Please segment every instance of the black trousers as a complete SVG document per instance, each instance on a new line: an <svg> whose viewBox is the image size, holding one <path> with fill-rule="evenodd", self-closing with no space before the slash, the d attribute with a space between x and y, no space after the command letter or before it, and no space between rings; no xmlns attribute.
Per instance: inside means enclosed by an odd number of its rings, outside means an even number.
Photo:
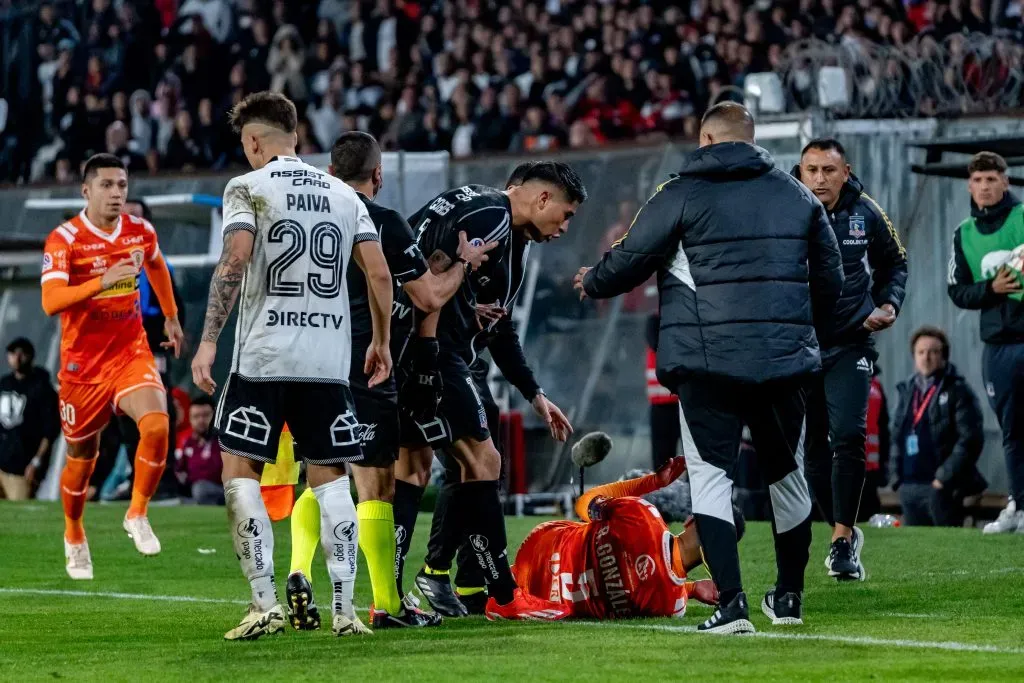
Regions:
<svg viewBox="0 0 1024 683"><path fill-rule="evenodd" d="M867 406L875 352L868 344L848 347L832 354L821 373L812 381L807 401L806 473L810 487L823 519L833 526L837 523L852 527L856 523L865 478L866 456L866 426Z"/></svg>
<svg viewBox="0 0 1024 683"><path fill-rule="evenodd" d="M444 482L439 489L432 520L426 563L433 570L451 570L453 561L457 559L458 570L455 579L455 586L463 588L477 588L486 586L484 575L470 546L464 542L464 530L459 528L450 506L452 495L462 476L461 467L456 458L448 452L443 452L443 462L445 466ZM487 384L489 363L479 358L470 369L487 416L489 430L497 448L501 451L500 412ZM506 453L502 453L502 481L507 471Z"/></svg>
<svg viewBox="0 0 1024 683"><path fill-rule="evenodd" d="M653 469L657 469L679 454L680 432L680 426L678 414L679 408L678 402L674 400L667 403L650 404L649 411Z"/></svg>
<svg viewBox="0 0 1024 683"><path fill-rule="evenodd" d="M962 495L956 495L948 488L937 490L929 483L905 483L899 489L899 496L904 526L915 526L959 527L963 525L965 514Z"/></svg>
<svg viewBox="0 0 1024 683"><path fill-rule="evenodd" d="M742 383L718 377L689 379L679 384L676 391L680 400L682 445L689 473L693 511L707 566L721 594L722 604L728 603L742 588L733 513L733 472L738 458L743 424L749 427L760 471L769 488L777 566L777 590L784 592L802 592L811 538L811 504L803 469L803 450L806 404L806 378L795 378L758 384Z"/></svg>
<svg viewBox="0 0 1024 683"><path fill-rule="evenodd" d="M983 376L990 405L997 417L1002 433L1005 460L1009 481L1009 492L1017 502L1018 510L1024 502L1024 344L1008 344L1004 345L986 344L983 353Z"/></svg>

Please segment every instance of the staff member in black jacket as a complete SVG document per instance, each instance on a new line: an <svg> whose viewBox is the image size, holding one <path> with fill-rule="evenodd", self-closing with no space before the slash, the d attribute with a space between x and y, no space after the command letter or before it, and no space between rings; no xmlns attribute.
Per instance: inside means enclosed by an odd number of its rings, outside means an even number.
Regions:
<svg viewBox="0 0 1024 683"><path fill-rule="evenodd" d="M53 444L59 434L58 398L47 370L33 365L35 349L27 338L17 338L7 346L7 356L12 372L0 378L0 498L5 497L10 500L24 500L31 497L35 486L45 477Z"/></svg>
<svg viewBox="0 0 1024 683"><path fill-rule="evenodd" d="M834 139L812 140L802 151L800 165L792 171L824 205L841 249L845 282L842 294L826 329L819 334L823 368L809 395L806 451L808 480L824 519L833 527L832 543L826 562L829 575L840 580L863 580L867 576L860 558L864 534L855 527L866 473L865 457L867 408L873 365L877 357L870 335L893 325L904 299L907 276L907 258L893 225L877 202L866 194L847 162L844 147Z"/></svg>
<svg viewBox="0 0 1024 683"><path fill-rule="evenodd" d="M898 386L898 406L893 416L892 431L895 437L892 441L893 488L899 491L904 523L909 526L962 526L964 518L963 498L984 491L986 483L976 466L984 445L982 414L977 396L949 360L950 350L948 339L941 329L926 326L917 330L910 340L916 373Z"/></svg>
<svg viewBox="0 0 1024 683"><path fill-rule="evenodd" d="M743 424L748 424L772 502L778 583L765 594L761 609L776 624L802 624L802 593L811 537L811 503L803 472L802 449L808 377L821 367L814 322L833 310L843 286L840 252L821 203L799 182L776 167L769 153L754 145L754 122L746 108L734 103L721 103L708 110L701 124L700 149L690 156L677 176L662 184L636 217L628 233L591 269L580 269L575 284L586 296L605 299L631 290L657 271L661 316L657 376L680 397L683 449L689 472L695 519L708 567L720 593L720 608L697 629L702 632L753 633L741 580L732 508L732 471L738 455Z"/></svg>

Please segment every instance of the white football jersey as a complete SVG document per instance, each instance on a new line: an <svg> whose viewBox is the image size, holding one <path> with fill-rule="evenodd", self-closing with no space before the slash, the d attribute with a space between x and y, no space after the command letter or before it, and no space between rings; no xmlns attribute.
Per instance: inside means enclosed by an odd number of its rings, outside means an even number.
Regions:
<svg viewBox="0 0 1024 683"><path fill-rule="evenodd" d="M364 204L350 186L294 157L277 156L260 169L230 180L223 194L223 233L244 229L255 234L252 256L243 278L238 303L238 316L232 371L249 378L348 384L351 350L351 334L346 273L354 243L379 238Z"/></svg>

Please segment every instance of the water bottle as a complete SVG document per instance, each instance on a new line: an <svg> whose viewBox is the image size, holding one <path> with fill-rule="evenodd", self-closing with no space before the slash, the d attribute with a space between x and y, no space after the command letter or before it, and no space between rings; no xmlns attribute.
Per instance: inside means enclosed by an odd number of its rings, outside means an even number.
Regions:
<svg viewBox="0 0 1024 683"><path fill-rule="evenodd" d="M868 525L876 528L901 527L901 522L899 518L895 516L887 514L874 514L869 520Z"/></svg>

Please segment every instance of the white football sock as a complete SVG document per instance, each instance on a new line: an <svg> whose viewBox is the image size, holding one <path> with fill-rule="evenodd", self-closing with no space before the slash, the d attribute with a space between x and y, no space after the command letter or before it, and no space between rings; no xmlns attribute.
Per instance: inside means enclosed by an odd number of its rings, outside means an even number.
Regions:
<svg viewBox="0 0 1024 683"><path fill-rule="evenodd" d="M274 575L273 554L274 543L272 526L261 495L259 481L247 478L234 478L225 483L224 490L235 553L239 558L243 573L249 581L252 589L252 602L262 611L267 611L278 604Z"/></svg>
<svg viewBox="0 0 1024 683"><path fill-rule="evenodd" d="M357 513L350 491L349 476L343 476L338 479L314 488L313 492L320 505L321 515L321 543L326 559L328 572L334 588L333 611L354 619L353 597L357 563L358 532Z"/></svg>

